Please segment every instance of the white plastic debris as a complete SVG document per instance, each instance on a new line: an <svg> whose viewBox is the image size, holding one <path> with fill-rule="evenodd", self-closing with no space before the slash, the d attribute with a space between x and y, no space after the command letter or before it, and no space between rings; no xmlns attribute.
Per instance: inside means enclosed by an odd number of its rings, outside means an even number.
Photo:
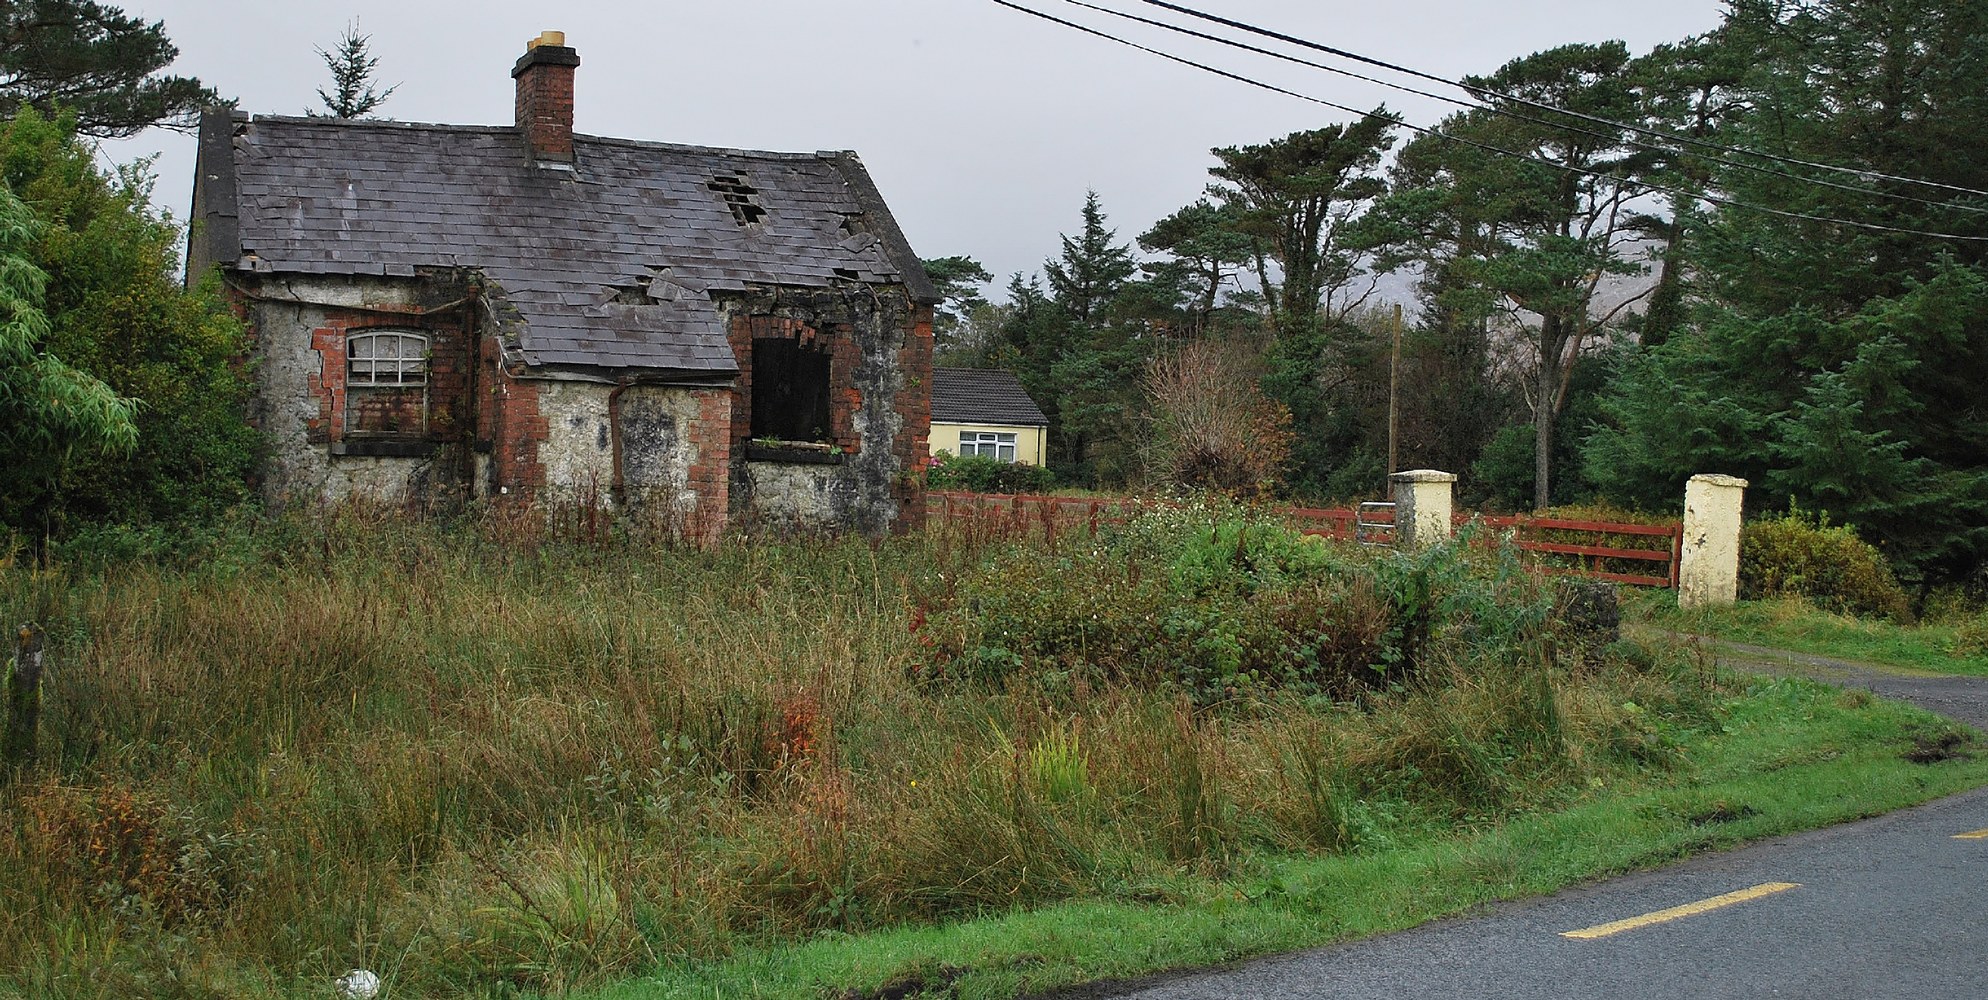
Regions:
<svg viewBox="0 0 1988 1000"><path fill-rule="evenodd" d="M379 993L382 985L380 977L372 971L361 969L355 969L334 981L339 996L345 1000L373 1000Z"/></svg>

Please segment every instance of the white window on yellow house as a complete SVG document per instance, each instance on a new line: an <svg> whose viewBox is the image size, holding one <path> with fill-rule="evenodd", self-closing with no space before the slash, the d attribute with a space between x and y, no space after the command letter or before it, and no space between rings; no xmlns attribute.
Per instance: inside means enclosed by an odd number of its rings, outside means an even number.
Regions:
<svg viewBox="0 0 1988 1000"><path fill-rule="evenodd" d="M1008 433L977 431L961 431L959 455L964 456L980 455L1006 463L1016 462L1016 434Z"/></svg>

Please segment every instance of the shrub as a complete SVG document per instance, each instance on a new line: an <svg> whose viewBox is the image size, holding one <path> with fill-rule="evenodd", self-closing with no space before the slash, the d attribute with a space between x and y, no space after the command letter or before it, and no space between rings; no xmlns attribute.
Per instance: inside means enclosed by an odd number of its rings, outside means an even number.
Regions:
<svg viewBox="0 0 1988 1000"><path fill-rule="evenodd" d="M958 456L942 453L932 466L927 478L928 486L939 489L957 489L983 493L1020 494L1044 492L1055 485L1055 475L1047 468L1017 463L1006 463L987 456Z"/></svg>
<svg viewBox="0 0 1988 1000"><path fill-rule="evenodd" d="M1889 617L1903 620L1910 617L1909 600L1879 550L1862 540L1849 525L1830 525L1826 513L1804 511L1791 504L1787 514L1761 518L1749 523L1742 531L1739 585L1741 597L1752 600L1797 595L1827 610L1855 615Z"/></svg>
<svg viewBox="0 0 1988 1000"><path fill-rule="evenodd" d="M1183 527L1181 512L1163 509L1141 515L1079 551L1026 548L1009 550L952 582L950 592L936 599L919 632L931 655L924 667L930 674L993 683L1021 673L1177 690L1204 704L1261 691L1347 697L1415 674L1436 643L1446 641L1485 650L1513 649L1545 627L1551 596L1519 569L1510 552L1449 544L1414 553L1367 554L1233 511L1216 511L1214 523Z"/></svg>
<svg viewBox="0 0 1988 1000"><path fill-rule="evenodd" d="M1954 630L1954 636L1949 648L1950 654L1956 657L1969 658L1981 656L1988 653L1988 611L1984 611L1962 621Z"/></svg>
<svg viewBox="0 0 1988 1000"><path fill-rule="evenodd" d="M1153 481L1253 496L1273 488L1292 448L1291 411L1263 394L1254 362L1233 346L1197 340L1153 361L1143 383L1151 404L1151 438L1146 447L1147 472Z"/></svg>
<svg viewBox="0 0 1988 1000"><path fill-rule="evenodd" d="M178 254L184 233L151 205L144 163L108 172L98 166L94 147L76 135L72 119L49 120L28 109L0 123L0 181L34 209L40 225L20 255L47 275L44 303L48 323L39 350L99 379L119 396L136 399L136 448L120 453L45 447L20 440L1 422L0 441L10 449L0 457L0 521L29 535L62 537L91 524L166 525L169 534L251 500L250 482L262 439L243 417L249 393L245 332L213 279L182 287Z"/></svg>

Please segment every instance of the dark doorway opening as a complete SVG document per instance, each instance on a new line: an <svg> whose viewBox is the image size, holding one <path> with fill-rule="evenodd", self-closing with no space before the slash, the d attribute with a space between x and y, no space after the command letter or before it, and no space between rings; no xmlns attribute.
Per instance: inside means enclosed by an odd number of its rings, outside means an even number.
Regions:
<svg viewBox="0 0 1988 1000"><path fill-rule="evenodd" d="M756 338L752 344L752 413L751 434L753 438L805 442L825 442L830 440L830 358L827 352L791 338Z"/></svg>

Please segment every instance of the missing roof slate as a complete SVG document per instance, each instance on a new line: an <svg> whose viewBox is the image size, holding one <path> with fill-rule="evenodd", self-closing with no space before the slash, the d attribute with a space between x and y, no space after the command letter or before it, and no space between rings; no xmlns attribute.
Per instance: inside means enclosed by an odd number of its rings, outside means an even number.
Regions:
<svg viewBox="0 0 1988 1000"><path fill-rule="evenodd" d="M720 195L740 226L748 226L760 222L767 214L765 209L759 202L757 189L753 187L742 177L735 175L716 175L706 187Z"/></svg>

